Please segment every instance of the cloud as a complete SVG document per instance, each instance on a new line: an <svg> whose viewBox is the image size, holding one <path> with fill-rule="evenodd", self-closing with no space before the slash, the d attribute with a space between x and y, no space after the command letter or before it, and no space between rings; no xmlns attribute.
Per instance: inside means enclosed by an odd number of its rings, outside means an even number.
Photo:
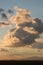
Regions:
<svg viewBox="0 0 43 65"><path fill-rule="evenodd" d="M0 51L3 52L8 52L8 50L4 48L0 48L2 49Z"/></svg>
<svg viewBox="0 0 43 65"><path fill-rule="evenodd" d="M14 7L15 11L16 11L16 15L11 17L10 20L12 23L16 23L17 24L21 23L25 21L28 21L29 19L30 12L29 11L25 9L21 9L17 7Z"/></svg>
<svg viewBox="0 0 43 65"><path fill-rule="evenodd" d="M4 36L3 40L5 44L3 45L11 45L12 43L10 36L10 33L8 33Z"/></svg>
<svg viewBox="0 0 43 65"><path fill-rule="evenodd" d="M19 8L20 7L15 6L14 8L18 13L25 14L30 14L30 12L28 10Z"/></svg>
<svg viewBox="0 0 43 65"><path fill-rule="evenodd" d="M9 9L8 12L9 13L11 13L9 14L13 13L13 11Z"/></svg>
<svg viewBox="0 0 43 65"><path fill-rule="evenodd" d="M7 15L4 13L0 14L2 15L2 18L4 18L8 20Z"/></svg>
<svg viewBox="0 0 43 65"><path fill-rule="evenodd" d="M0 8L0 13L3 13L4 11L4 9L2 8Z"/></svg>
<svg viewBox="0 0 43 65"><path fill-rule="evenodd" d="M0 28L7 27L5 26L9 26L13 25L9 22L8 21L4 22L0 22Z"/></svg>
<svg viewBox="0 0 43 65"><path fill-rule="evenodd" d="M5 35L3 39L5 42L4 43L8 46L13 46L11 47L18 46L22 46L31 44L35 41L33 40L38 37L38 34L36 32L35 34L31 33L26 30L26 31L20 28L18 29L12 29L7 32L9 33ZM31 32L32 32L32 31L31 30Z"/></svg>
<svg viewBox="0 0 43 65"><path fill-rule="evenodd" d="M35 41L39 43L43 43L43 33L39 34L40 38L36 38Z"/></svg>
<svg viewBox="0 0 43 65"><path fill-rule="evenodd" d="M13 28L8 31L8 32L3 38L5 45L12 46L12 47L17 46L23 46L32 44L37 41L34 39L36 39L40 37L39 34L43 33L43 22L39 19L37 18L33 19L29 16L30 14L30 12L29 11L25 9L21 9L17 7L13 8L16 10L16 15L13 15L10 19L10 23L12 23L12 26L15 22L16 24L16 28ZM5 25L5 24L4 23L4 25Z"/></svg>
<svg viewBox="0 0 43 65"><path fill-rule="evenodd" d="M3 45L7 46L12 45L14 43L19 42L19 39L15 37L13 38L14 31L13 30L15 29L13 29L9 31L8 32L3 38L3 40L5 44Z"/></svg>
<svg viewBox="0 0 43 65"><path fill-rule="evenodd" d="M0 41L1 45L3 42L1 38Z"/></svg>
<svg viewBox="0 0 43 65"><path fill-rule="evenodd" d="M7 15L9 19L14 13L13 11L9 9L7 12Z"/></svg>
<svg viewBox="0 0 43 65"><path fill-rule="evenodd" d="M42 19L37 18L34 19L38 24L42 23L41 20Z"/></svg>
<svg viewBox="0 0 43 65"><path fill-rule="evenodd" d="M43 22L39 19L38 18L34 20L37 22L37 23L32 26L34 27L36 31L39 31L37 32L41 34L42 32L43 34Z"/></svg>
<svg viewBox="0 0 43 65"><path fill-rule="evenodd" d="M0 39L0 47L4 46L5 43L4 43L3 39Z"/></svg>
<svg viewBox="0 0 43 65"><path fill-rule="evenodd" d="M26 27L23 29L31 34L37 34L39 32L35 31L36 30L32 27Z"/></svg>
<svg viewBox="0 0 43 65"><path fill-rule="evenodd" d="M38 38L34 40L37 42L42 43L43 43L43 38Z"/></svg>

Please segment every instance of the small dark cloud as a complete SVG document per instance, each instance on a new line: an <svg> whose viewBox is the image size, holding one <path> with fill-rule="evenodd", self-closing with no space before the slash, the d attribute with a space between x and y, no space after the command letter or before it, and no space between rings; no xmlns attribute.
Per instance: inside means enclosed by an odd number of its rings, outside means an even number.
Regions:
<svg viewBox="0 0 43 65"><path fill-rule="evenodd" d="M0 14L2 15L2 18L8 19L6 14L4 13Z"/></svg>
<svg viewBox="0 0 43 65"><path fill-rule="evenodd" d="M13 11L9 9L8 12L9 13L11 13L9 14L13 13Z"/></svg>
<svg viewBox="0 0 43 65"><path fill-rule="evenodd" d="M32 43L32 48L43 49L43 43L38 42L40 43L37 42L33 44Z"/></svg>
<svg viewBox="0 0 43 65"><path fill-rule="evenodd" d="M33 19L38 23L40 24L41 23L41 19L37 18Z"/></svg>
<svg viewBox="0 0 43 65"><path fill-rule="evenodd" d="M2 8L0 8L0 13L4 12L4 9Z"/></svg>

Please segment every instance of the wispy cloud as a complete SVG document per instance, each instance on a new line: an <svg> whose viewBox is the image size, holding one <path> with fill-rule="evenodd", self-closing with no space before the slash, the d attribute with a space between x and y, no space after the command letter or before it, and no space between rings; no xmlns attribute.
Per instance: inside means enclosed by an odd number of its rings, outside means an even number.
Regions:
<svg viewBox="0 0 43 65"><path fill-rule="evenodd" d="M11 23L7 21L5 22L0 22L0 28L6 27L7 26L11 26Z"/></svg>

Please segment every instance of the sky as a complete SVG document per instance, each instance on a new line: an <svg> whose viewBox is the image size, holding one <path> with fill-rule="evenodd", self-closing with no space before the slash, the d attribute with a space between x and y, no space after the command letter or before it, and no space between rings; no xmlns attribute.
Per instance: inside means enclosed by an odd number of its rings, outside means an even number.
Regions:
<svg viewBox="0 0 43 65"><path fill-rule="evenodd" d="M43 19L43 13L42 15L43 11L43 0L0 0L0 8L3 8L7 10L8 9L13 9L14 6L19 6L17 7L24 8L30 10L31 14L31 17L37 17L41 19Z"/></svg>
<svg viewBox="0 0 43 65"><path fill-rule="evenodd" d="M13 10L15 14L14 6L17 6L24 9L28 9L30 11L32 19L33 18L38 18L43 19L43 13L42 15L43 11L43 0L0 0L0 8L3 8L7 11L9 9ZM6 28L0 28L0 37L3 37L7 32L8 29L9 31L9 27L4 27Z"/></svg>
<svg viewBox="0 0 43 65"><path fill-rule="evenodd" d="M8 53L8 55L10 50L10 55L17 55L18 52L18 55L20 55L21 53L22 57L24 53L25 55L23 56L27 55L25 56L29 55L30 53L28 55L28 51L31 52L32 49L33 54L34 52L36 56L36 51L38 50L34 50L31 48L43 48L43 21L42 23L43 19L43 0L0 0L0 10L1 8L6 10L4 12L7 17L8 13L8 10L11 10L12 11L13 9L14 13L11 17L11 18L6 19L4 21L3 17L4 19L4 15L1 19L0 17L0 49L2 45L3 47L6 46L8 45L9 48L7 49L9 49ZM19 45L19 47L27 45L29 45L30 43L30 49L29 47L27 48L28 47L23 48L25 47L21 48L13 49L14 47L18 47ZM12 50L11 50L9 46L13 47ZM32 17L27 16L29 15L29 11L30 11L30 16ZM6 51L7 47L6 47L4 51ZM16 22L17 26L15 24ZM11 26L8 25L12 24L11 25ZM3 49L2 47L2 51L3 51ZM39 56L38 54L37 58ZM14 8L14 7L15 7L15 11ZM0 14L2 15L1 12ZM35 18L37 19L32 19ZM17 52L13 52L14 51L15 51ZM0 54L3 55L2 53ZM16 7L14 6L16 6L18 7ZM7 24L6 22L7 20ZM19 56L17 57L19 58ZM13 17L13 20L12 18Z"/></svg>

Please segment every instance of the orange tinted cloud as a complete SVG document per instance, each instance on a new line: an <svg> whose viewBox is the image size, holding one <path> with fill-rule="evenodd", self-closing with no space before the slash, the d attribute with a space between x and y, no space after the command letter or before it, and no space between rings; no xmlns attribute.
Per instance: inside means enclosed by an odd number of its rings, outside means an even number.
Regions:
<svg viewBox="0 0 43 65"><path fill-rule="evenodd" d="M35 31L36 30L32 27L26 27L23 29L31 34L37 34L39 32Z"/></svg>
<svg viewBox="0 0 43 65"><path fill-rule="evenodd" d="M9 30L8 31L8 32L3 38L5 45L11 45L15 46L17 43L17 46L21 45L25 45L30 44L36 41L34 40L39 37L39 34L43 32L43 28L42 30L43 26L43 25L42 21L41 24L38 19L38 23L36 19L32 19L30 16L30 12L28 10L19 8L17 7L13 8L16 10L16 15L11 16L11 18L9 20L12 26L15 22L16 24L16 28L13 29L13 28Z"/></svg>

